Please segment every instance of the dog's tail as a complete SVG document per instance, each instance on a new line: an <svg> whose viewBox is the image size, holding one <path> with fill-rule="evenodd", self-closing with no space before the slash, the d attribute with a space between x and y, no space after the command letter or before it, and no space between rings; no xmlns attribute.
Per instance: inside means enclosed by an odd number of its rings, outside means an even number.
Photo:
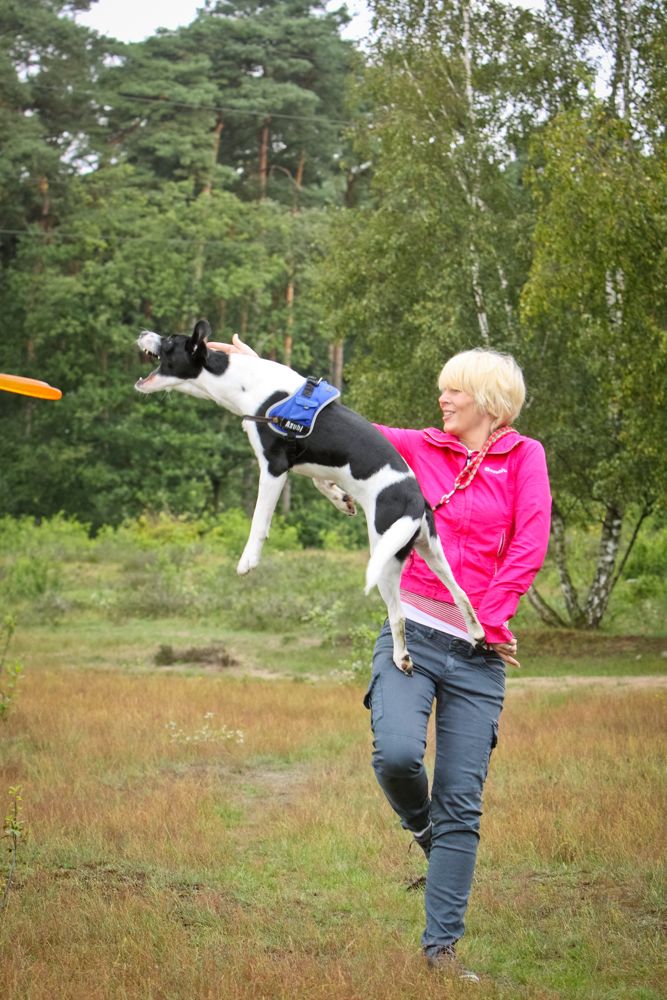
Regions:
<svg viewBox="0 0 667 1000"><path fill-rule="evenodd" d="M372 588L376 586L382 575L385 568L392 558L398 558L400 562L407 556L420 530L420 522L413 517L403 516L393 523L379 539L372 553L367 566L365 592L368 594Z"/></svg>

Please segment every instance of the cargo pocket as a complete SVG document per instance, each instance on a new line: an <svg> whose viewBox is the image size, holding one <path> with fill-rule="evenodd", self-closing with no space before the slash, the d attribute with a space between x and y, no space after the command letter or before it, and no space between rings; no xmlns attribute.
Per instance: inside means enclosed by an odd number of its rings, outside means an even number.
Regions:
<svg viewBox="0 0 667 1000"><path fill-rule="evenodd" d="M363 700L364 706L371 711L371 727L374 728L375 724L382 718L383 712L383 705L381 675L378 673L372 676L369 686Z"/></svg>
<svg viewBox="0 0 667 1000"><path fill-rule="evenodd" d="M491 756L498 743L498 720L492 722L491 727L491 736L488 753L485 763L483 778L485 781L488 774Z"/></svg>

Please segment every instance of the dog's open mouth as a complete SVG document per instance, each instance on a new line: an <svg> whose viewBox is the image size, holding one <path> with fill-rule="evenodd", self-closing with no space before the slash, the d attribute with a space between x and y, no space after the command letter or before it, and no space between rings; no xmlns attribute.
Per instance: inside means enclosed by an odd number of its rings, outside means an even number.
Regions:
<svg viewBox="0 0 667 1000"><path fill-rule="evenodd" d="M156 334L145 330L138 338L137 343L140 350L141 360L146 361L154 362L160 360L160 354L161 338ZM146 376L138 379L134 386L137 388L141 388L146 386L159 372L159 365Z"/></svg>
<svg viewBox="0 0 667 1000"><path fill-rule="evenodd" d="M136 387L144 386L158 374L159 367L154 369L147 375L139 378L136 383ZM155 360L157 356L145 352L141 354L142 361Z"/></svg>
<svg viewBox="0 0 667 1000"><path fill-rule="evenodd" d="M144 386L152 380L159 373L159 365L155 368L147 375L139 378L136 383L136 387ZM141 350L141 360L145 362L152 362L159 361L159 355L147 350Z"/></svg>

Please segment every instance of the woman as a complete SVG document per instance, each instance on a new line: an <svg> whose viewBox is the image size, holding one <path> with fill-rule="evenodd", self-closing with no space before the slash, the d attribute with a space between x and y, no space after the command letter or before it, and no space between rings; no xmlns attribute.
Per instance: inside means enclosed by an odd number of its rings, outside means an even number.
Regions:
<svg viewBox="0 0 667 1000"><path fill-rule="evenodd" d="M454 576L467 593L484 628L487 646L477 652L448 591L415 552L411 553L400 581L408 646L415 667L412 677L399 672L394 665L392 635L386 622L374 649L372 678L363 703L370 709L374 739L373 766L380 786L404 828L410 831L428 859L426 886L426 924L421 943L428 964L477 982L478 976L459 967L454 948L464 932L464 922L476 859L483 787L498 734L498 722L504 699L505 663L516 667L517 642L507 624L542 564L548 544L551 500L544 451L540 443L517 433L511 426L526 399L522 372L512 357L479 348L456 355L444 365L439 380L443 429L400 429L377 425L411 466L434 513L436 526ZM430 792L424 764L427 724L436 701L436 747L434 776ZM233 345L208 344L228 352L252 350L235 337Z"/></svg>
<svg viewBox="0 0 667 1000"><path fill-rule="evenodd" d="M475 982L479 978L457 965L455 943L461 938L476 859L483 788L497 735L504 694L505 664L516 666L517 641L507 625L543 562L548 543L551 501L544 450L537 441L521 436L511 426L522 408L526 392L521 371L512 357L479 348L456 355L443 366L439 381L443 429L411 430L379 427L411 466L434 513L437 529L454 576L469 596L486 634L486 649L476 651L447 590L414 551L410 556L400 581L408 644L414 667L413 677L403 675L393 666L391 634L386 623L375 645L371 682L365 699L374 735L373 767L383 792L405 828L411 832L429 860L426 884L426 925L421 944L428 963ZM436 700L436 754L431 792L423 764L427 725Z"/></svg>

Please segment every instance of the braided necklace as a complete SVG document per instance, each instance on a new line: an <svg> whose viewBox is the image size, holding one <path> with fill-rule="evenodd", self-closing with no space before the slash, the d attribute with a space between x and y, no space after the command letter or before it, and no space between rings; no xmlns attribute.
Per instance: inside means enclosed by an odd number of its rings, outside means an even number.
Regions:
<svg viewBox="0 0 667 1000"><path fill-rule="evenodd" d="M431 508L434 512L442 506L447 504L457 491L463 490L468 487L476 475L491 446L502 437L509 433L515 432L514 428L510 426L503 426L494 431L487 440L475 459L471 462L465 465L456 477L453 488L442 496L439 502Z"/></svg>

